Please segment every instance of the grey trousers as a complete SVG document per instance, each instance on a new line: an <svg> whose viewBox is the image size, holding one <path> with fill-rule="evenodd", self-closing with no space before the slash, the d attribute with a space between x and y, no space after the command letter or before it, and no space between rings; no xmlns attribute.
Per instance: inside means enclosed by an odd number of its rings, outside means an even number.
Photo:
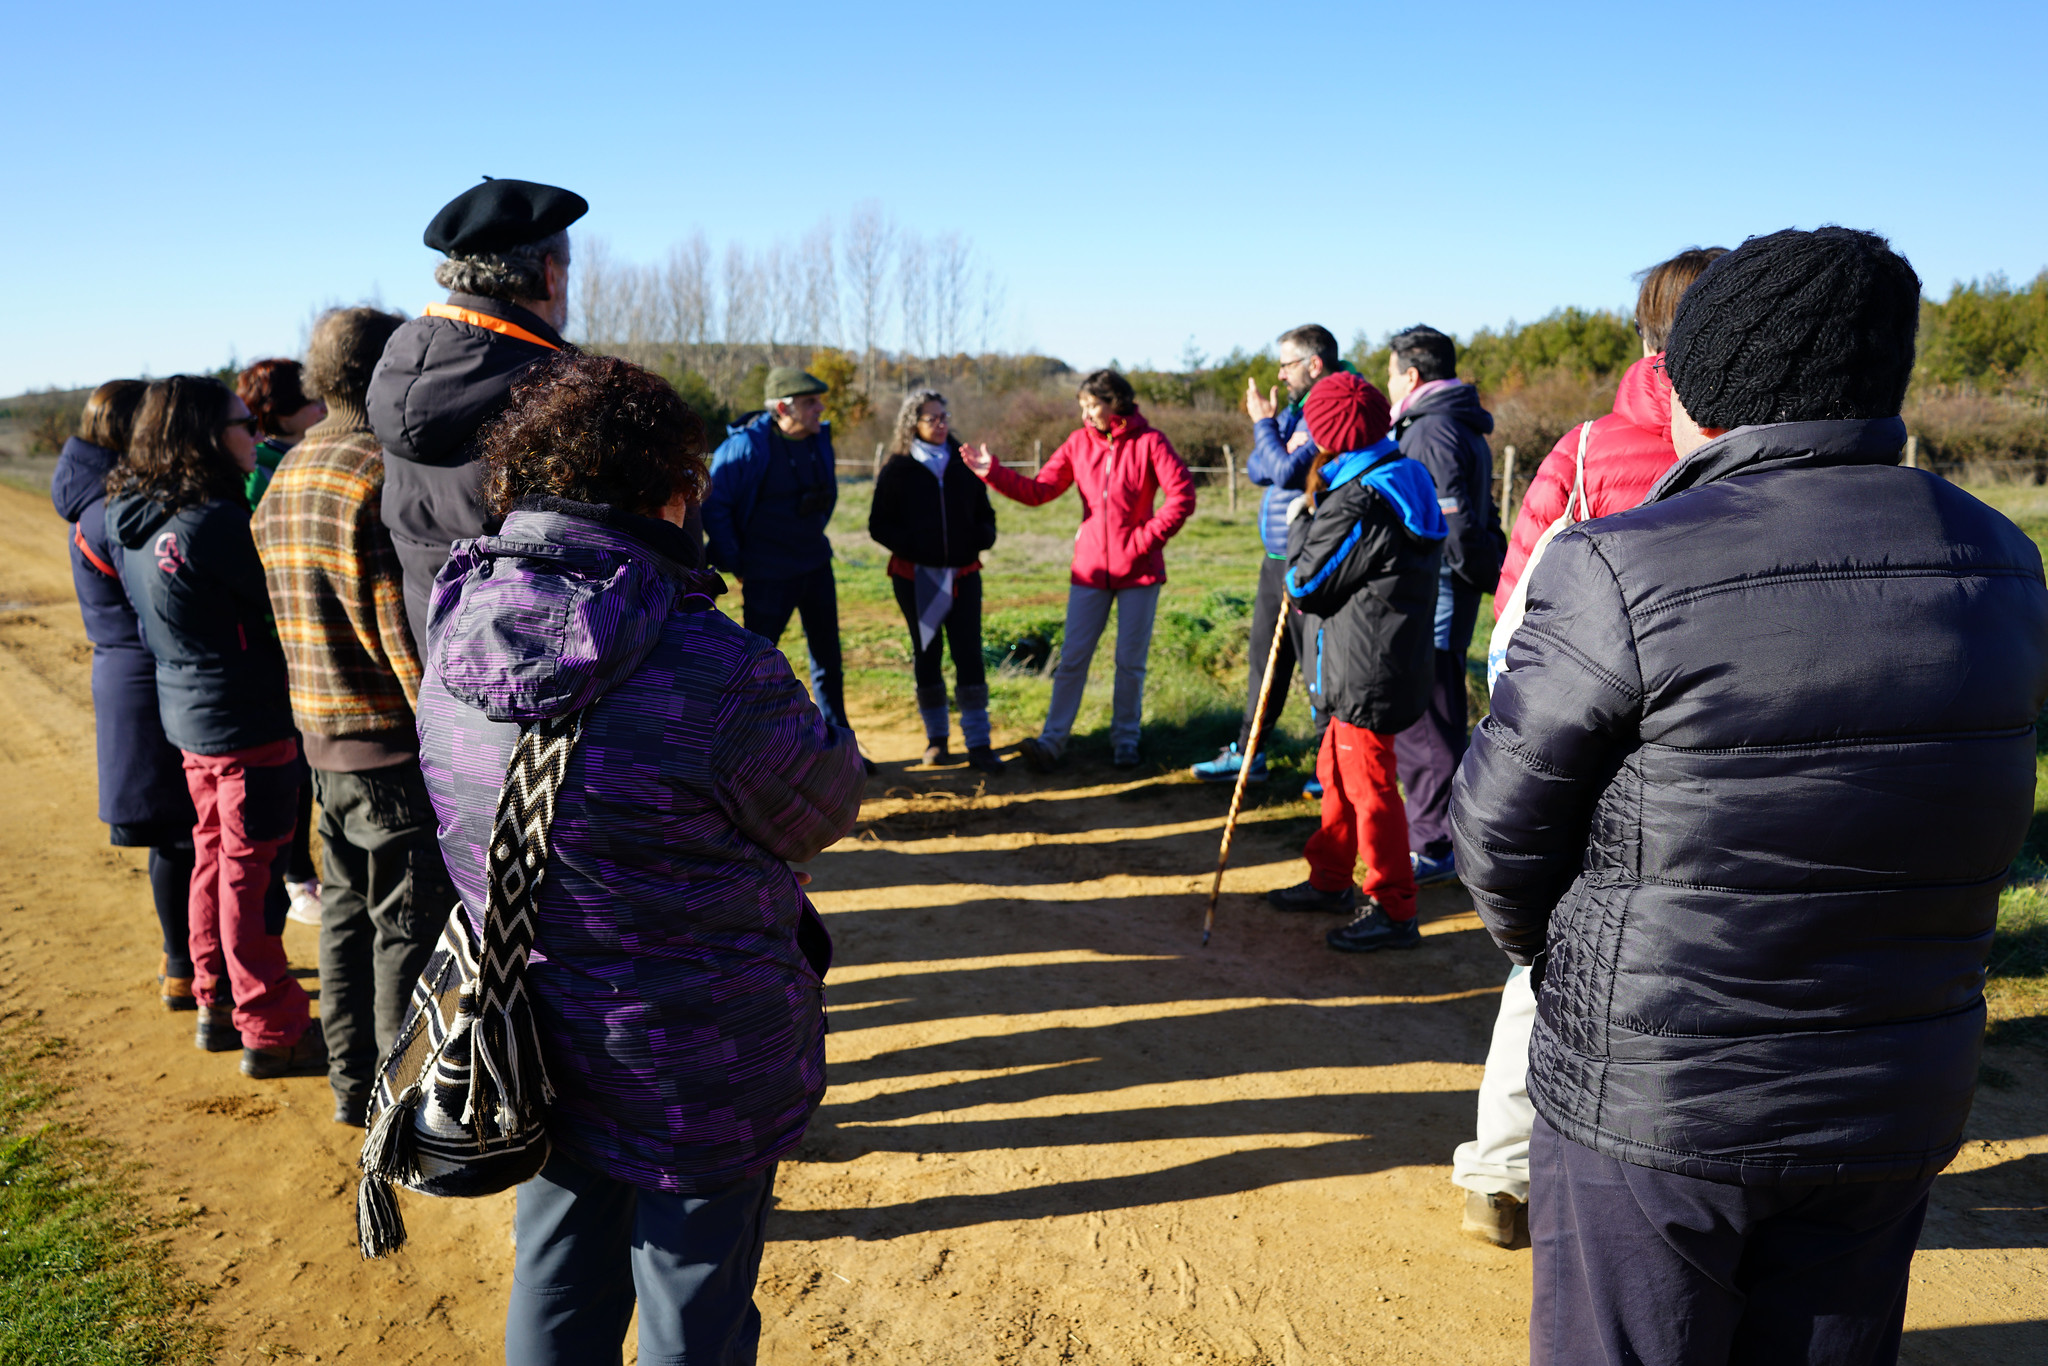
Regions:
<svg viewBox="0 0 2048 1366"><path fill-rule="evenodd" d="M1140 737L1144 686L1149 650L1160 587L1154 586L1109 590L1070 585L1060 657L1053 673L1052 697L1039 740L1056 755L1063 752L1079 709L1093 655L1114 603L1118 617L1115 650L1115 675L1110 739L1114 748L1136 747Z"/></svg>
<svg viewBox="0 0 2048 1366"><path fill-rule="evenodd" d="M338 1101L357 1104L367 1101L378 1064L402 1024L410 995L456 900L437 842L437 823L417 761L360 773L313 771L323 849L322 920L319 945L320 1017L329 1053L330 1083Z"/></svg>

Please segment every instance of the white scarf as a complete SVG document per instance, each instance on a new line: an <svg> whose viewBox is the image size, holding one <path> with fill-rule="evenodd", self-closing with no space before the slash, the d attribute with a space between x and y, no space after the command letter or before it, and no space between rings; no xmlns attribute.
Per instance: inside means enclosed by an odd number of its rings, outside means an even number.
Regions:
<svg viewBox="0 0 2048 1366"><path fill-rule="evenodd" d="M937 478L943 481L946 463L950 455L949 449L943 445L934 445L913 437L911 454L916 461L926 468Z"/></svg>

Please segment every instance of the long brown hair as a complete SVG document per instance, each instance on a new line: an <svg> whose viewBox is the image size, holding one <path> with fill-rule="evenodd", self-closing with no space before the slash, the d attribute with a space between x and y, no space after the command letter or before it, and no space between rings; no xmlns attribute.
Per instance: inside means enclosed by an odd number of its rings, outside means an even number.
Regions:
<svg viewBox="0 0 2048 1366"><path fill-rule="evenodd" d="M129 443L135 420L149 386L145 380L120 379L106 382L96 388L88 399L81 414L78 436L83 440L119 454L125 452Z"/></svg>
<svg viewBox="0 0 2048 1366"><path fill-rule="evenodd" d="M134 423L126 452L107 477L108 496L137 491L174 510L202 502L242 496L242 471L222 440L232 409L234 394L218 380L206 376L176 375L150 384Z"/></svg>

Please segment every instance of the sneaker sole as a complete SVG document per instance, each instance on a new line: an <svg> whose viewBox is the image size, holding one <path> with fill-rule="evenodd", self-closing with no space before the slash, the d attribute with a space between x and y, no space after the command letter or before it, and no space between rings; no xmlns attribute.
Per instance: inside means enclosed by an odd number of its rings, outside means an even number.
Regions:
<svg viewBox="0 0 2048 1366"><path fill-rule="evenodd" d="M1412 939L1389 941L1368 945L1353 945L1326 938L1326 943L1334 950L1351 953L1369 953L1390 950L1411 950L1420 947L1422 942L1419 936Z"/></svg>

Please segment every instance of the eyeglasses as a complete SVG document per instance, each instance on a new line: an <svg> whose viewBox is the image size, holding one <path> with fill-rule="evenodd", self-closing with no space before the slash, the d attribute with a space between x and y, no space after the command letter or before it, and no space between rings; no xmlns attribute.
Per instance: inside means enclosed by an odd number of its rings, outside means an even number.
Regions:
<svg viewBox="0 0 2048 1366"><path fill-rule="evenodd" d="M1283 373L1290 368L1301 365L1305 365L1312 357L1300 357L1293 360L1286 360L1279 363L1278 370Z"/></svg>
<svg viewBox="0 0 2048 1366"><path fill-rule="evenodd" d="M944 414L937 415L920 415L916 420L918 425L948 425L948 417Z"/></svg>
<svg viewBox="0 0 2048 1366"><path fill-rule="evenodd" d="M240 419L231 419L223 425L228 428L237 427L242 427L252 436L260 436L260 421L254 414Z"/></svg>

